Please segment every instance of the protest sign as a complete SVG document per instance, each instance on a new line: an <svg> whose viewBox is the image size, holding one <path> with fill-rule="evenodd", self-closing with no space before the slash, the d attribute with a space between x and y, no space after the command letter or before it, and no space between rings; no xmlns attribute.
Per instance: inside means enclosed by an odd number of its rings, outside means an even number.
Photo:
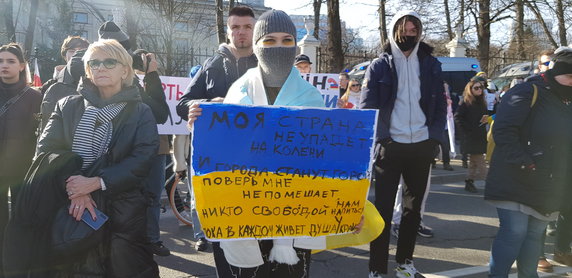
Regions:
<svg viewBox="0 0 572 278"><path fill-rule="evenodd" d="M331 108L336 108L339 96L339 74L312 73L310 74L302 74L302 78L306 80L315 87L319 90L323 97L325 106Z"/></svg>
<svg viewBox="0 0 572 278"><path fill-rule="evenodd" d="M261 106L245 106L226 104L205 104L201 115L194 125L192 139L191 175L198 213L202 228L209 239L268 238L319 236L352 232L360 221L369 188L377 117L377 110L328 109Z"/></svg>
<svg viewBox="0 0 572 278"><path fill-rule="evenodd" d="M167 122L163 124L158 124L158 130L160 135L181 134L190 134L187 128L187 124L176 112L176 107L192 79L185 77L160 76L162 85L170 112ZM322 95L326 107L335 108L339 97L339 76L336 74L328 74L315 73L311 74L303 74L302 78L306 80L318 89ZM139 75L142 87L144 75Z"/></svg>

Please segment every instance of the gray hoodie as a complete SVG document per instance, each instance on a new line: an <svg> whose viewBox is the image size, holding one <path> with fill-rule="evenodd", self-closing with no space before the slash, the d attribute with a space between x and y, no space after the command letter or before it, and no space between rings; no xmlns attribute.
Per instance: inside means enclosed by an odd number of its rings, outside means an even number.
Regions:
<svg viewBox="0 0 572 278"><path fill-rule="evenodd" d="M390 34L389 39L393 60L396 70L398 80L397 95L395 103L390 119L390 133L392 140L401 143L417 143L429 139L429 134L425 115L420 106L421 93L420 86L420 67L417 53L419 46L419 41L407 58L400 49L394 39L393 29L397 21L404 16L408 15L420 18L418 14L413 11L401 11L394 16L389 26Z"/></svg>

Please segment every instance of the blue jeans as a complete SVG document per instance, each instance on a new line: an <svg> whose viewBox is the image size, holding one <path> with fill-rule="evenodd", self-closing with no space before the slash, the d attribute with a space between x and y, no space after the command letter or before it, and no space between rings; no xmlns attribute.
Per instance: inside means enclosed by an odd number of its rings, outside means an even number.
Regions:
<svg viewBox="0 0 572 278"><path fill-rule="evenodd" d="M538 278L537 270L538 256L541 250L541 237L549 221L543 221L518 211L497 208L500 225L495 239L492 246L490 264L489 277L492 278L508 277L511 267L515 260L517 261L518 275L519 278Z"/></svg>
<svg viewBox="0 0 572 278"><path fill-rule="evenodd" d="M151 202L147 210L147 235L149 243L155 243L159 241L160 237L159 221L161 208L160 200L162 191L164 187L165 179L166 155L156 155L152 160L151 166L149 170L149 174L145 181L145 189L151 197Z"/></svg>

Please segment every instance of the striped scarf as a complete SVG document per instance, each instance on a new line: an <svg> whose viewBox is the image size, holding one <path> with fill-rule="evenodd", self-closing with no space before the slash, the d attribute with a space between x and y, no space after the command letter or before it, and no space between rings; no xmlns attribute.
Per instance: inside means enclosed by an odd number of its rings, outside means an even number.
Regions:
<svg viewBox="0 0 572 278"><path fill-rule="evenodd" d="M72 151L83 157L83 162L82 169L86 169L98 158L107 152L108 147L111 141L113 130L113 126L111 120L115 118L123 109L126 105L125 101L124 102L110 104L102 108L98 108L94 106L88 105L76 129L73 140Z"/></svg>

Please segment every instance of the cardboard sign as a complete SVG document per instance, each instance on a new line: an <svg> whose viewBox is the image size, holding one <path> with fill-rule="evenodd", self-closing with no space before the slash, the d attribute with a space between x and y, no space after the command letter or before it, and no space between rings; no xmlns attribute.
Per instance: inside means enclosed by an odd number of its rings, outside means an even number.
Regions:
<svg viewBox="0 0 572 278"><path fill-rule="evenodd" d="M340 96L339 89L339 74L312 73L310 74L302 74L302 78L306 80L320 91L324 100L325 106L329 108L337 108L337 102Z"/></svg>
<svg viewBox="0 0 572 278"><path fill-rule="evenodd" d="M323 109L263 106L245 106L225 104L204 104L202 115L195 123L192 138L191 174L200 222L207 238L217 240L244 238L256 239L269 238L313 237L352 232L360 221L369 188L377 117L377 110Z"/></svg>

